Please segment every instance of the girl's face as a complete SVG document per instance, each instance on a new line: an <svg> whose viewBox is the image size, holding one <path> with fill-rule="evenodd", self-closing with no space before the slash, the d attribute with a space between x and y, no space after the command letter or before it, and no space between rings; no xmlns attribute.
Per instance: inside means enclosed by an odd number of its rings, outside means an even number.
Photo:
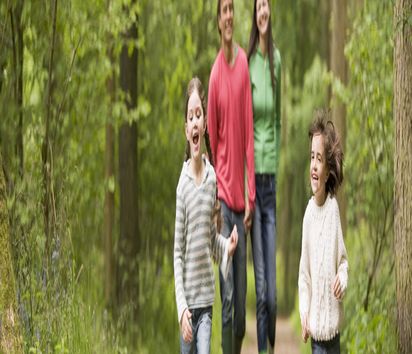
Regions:
<svg viewBox="0 0 412 354"><path fill-rule="evenodd" d="M201 148L205 131L206 126L206 122L204 118L204 113L202 108L202 104L197 90L194 90L190 96L188 102L188 107L185 127L186 137L190 145L191 155L192 159L196 160L201 158Z"/></svg>
<svg viewBox="0 0 412 354"><path fill-rule="evenodd" d="M268 26L270 18L270 12L268 0L257 0L256 3L256 21L260 36L266 36L268 28Z"/></svg>
<svg viewBox="0 0 412 354"><path fill-rule="evenodd" d="M324 137L321 133L317 133L312 137L311 153L310 174L311 188L314 195L316 201L318 205L322 205L324 203L326 196L326 183L329 176L329 172L326 160L324 142Z"/></svg>
<svg viewBox="0 0 412 354"><path fill-rule="evenodd" d="M218 24L221 34L222 38L225 43L231 43L233 36L233 23L234 13L233 0L222 0L220 6L220 14Z"/></svg>

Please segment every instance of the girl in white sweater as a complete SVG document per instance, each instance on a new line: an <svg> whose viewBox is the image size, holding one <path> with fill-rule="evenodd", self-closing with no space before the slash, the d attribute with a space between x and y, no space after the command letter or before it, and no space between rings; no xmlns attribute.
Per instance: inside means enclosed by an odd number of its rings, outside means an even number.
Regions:
<svg viewBox="0 0 412 354"><path fill-rule="evenodd" d="M348 261L342 233L338 204L335 197L337 190L343 179L343 154L339 138L331 121L327 120L328 112L324 110L320 110L315 113L315 120L310 129L309 134L311 142L310 182L313 195L308 203L303 220L302 245L299 273L299 306L302 329L302 339L306 342L311 336L312 353L340 353L340 333L343 316L342 300L347 287L348 275Z"/></svg>

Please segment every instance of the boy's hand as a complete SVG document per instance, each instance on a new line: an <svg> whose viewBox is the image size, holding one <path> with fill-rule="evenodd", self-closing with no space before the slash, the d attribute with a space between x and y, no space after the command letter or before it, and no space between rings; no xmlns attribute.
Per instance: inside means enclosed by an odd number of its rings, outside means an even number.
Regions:
<svg viewBox="0 0 412 354"><path fill-rule="evenodd" d="M233 256L234 253L237 246L238 240L237 226L235 225L231 234L229 241L229 251L228 249L229 256Z"/></svg>
<svg viewBox="0 0 412 354"><path fill-rule="evenodd" d="M338 274L336 274L332 288L333 294L338 301L342 300L344 294L343 290Z"/></svg>
<svg viewBox="0 0 412 354"><path fill-rule="evenodd" d="M305 315L302 320L302 324L301 322L302 328L302 340L306 343L310 335L308 324L308 320L307 315Z"/></svg>
<svg viewBox="0 0 412 354"><path fill-rule="evenodd" d="M188 308L184 311L181 322L181 328L183 340L187 343L191 342L192 340L192 326L191 319L192 315Z"/></svg>

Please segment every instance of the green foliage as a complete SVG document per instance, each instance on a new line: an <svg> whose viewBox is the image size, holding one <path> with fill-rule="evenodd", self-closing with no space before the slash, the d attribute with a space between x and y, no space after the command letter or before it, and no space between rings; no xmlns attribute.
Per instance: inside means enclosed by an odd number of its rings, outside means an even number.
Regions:
<svg viewBox="0 0 412 354"><path fill-rule="evenodd" d="M49 74L52 28L53 1L42 0L34 2L17 0L0 2L0 141L7 181L7 201L17 288L17 301L22 324L25 351L35 353L51 352L68 353L100 352L104 353L155 352L160 348L176 353L179 346L173 275L173 246L176 187L184 156L184 106L186 85L192 76L199 76L207 92L210 69L219 47L219 38L216 26L216 1L127 1L57 1L57 28L51 79ZM332 78L325 82L327 47L327 1L299 0L291 6L288 0L271 1L274 38L283 58L282 129L282 150L278 180L278 309L287 312L294 306L303 214L310 192L308 186L309 142L307 132L314 108L326 105L326 84L332 81L333 88L347 105L348 130L345 173L349 205L349 259L351 269L368 269L368 274L350 272L350 285L346 301L347 324L343 339L348 351L365 348L366 339L358 337L362 331L373 333L365 337L375 343L371 350L389 352L393 345L393 293L391 240L393 215L392 43L391 4L390 0L366 2L362 11L357 14L346 50L350 73L347 88ZM136 262L140 288L135 300L119 308L115 317L103 302L103 202L106 189L115 193L114 255L118 250L118 184L116 175L106 181L104 175L105 125L111 123L116 133L124 122L136 122L138 127L139 229L141 252ZM126 108L124 94L118 89L119 55L123 44L138 49L138 107L131 111ZM42 152L49 109L53 229L49 270L45 270L44 182ZM20 107L16 98L17 69L13 53L15 49L9 11L16 11L22 3L21 23L23 38L23 103ZM235 40L246 49L248 44L253 2L235 1ZM221 320L217 277L213 321L212 352L219 352ZM24 172L19 175L17 148L19 112L23 114ZM363 310L367 279L376 265L368 312ZM122 34L137 19L138 40L125 40ZM254 287L249 276L248 309L254 311ZM114 98L108 91L108 80L113 74L116 78ZM375 235L383 247L376 264ZM132 323L131 311L139 306L138 320ZM49 106L49 82L52 88ZM355 259L351 254L363 254Z"/></svg>
<svg viewBox="0 0 412 354"><path fill-rule="evenodd" d="M286 85L283 97L282 143L277 191L278 205L277 217L278 223L278 232L277 237L279 248L282 254L284 276L282 275L284 283L279 284L283 289L278 298L280 311L287 313L293 308L300 255L302 222L305 209L310 196L309 181L309 164L310 160L308 131L312 118L314 110L325 105L327 85L325 80L326 74L326 65L316 56L311 67L305 75L303 87L291 86L289 71L286 72Z"/></svg>
<svg viewBox="0 0 412 354"><path fill-rule="evenodd" d="M348 242L355 243L349 257L350 269L367 269L367 273L354 271L350 272L347 312L347 330L344 334L344 342L348 344L347 349L351 352L358 352L365 349L369 352L383 352L387 353L396 351L396 343L394 331L395 287L393 276L393 220L394 216L393 201L393 177L394 126L392 118L393 87L392 62L393 57L392 22L392 1L365 3L363 9L356 16L351 37L345 49L350 71L350 82L341 97L347 103L347 121L348 131L346 149L346 166L348 206L348 220L351 227Z"/></svg>
<svg viewBox="0 0 412 354"><path fill-rule="evenodd" d="M393 148L394 136L392 114L393 91L392 60L393 47L392 34L392 1L387 1L365 2L362 9L356 13L345 51L349 66L349 81L346 86L328 74L328 82L332 82L332 89L347 106L347 133L344 172L348 205L348 232L345 239L349 261L349 282L344 301L345 322L341 338L342 351L353 353L365 352L376 353L396 353L396 340L395 327L396 307L393 248ZM294 316L299 317L296 304Z"/></svg>

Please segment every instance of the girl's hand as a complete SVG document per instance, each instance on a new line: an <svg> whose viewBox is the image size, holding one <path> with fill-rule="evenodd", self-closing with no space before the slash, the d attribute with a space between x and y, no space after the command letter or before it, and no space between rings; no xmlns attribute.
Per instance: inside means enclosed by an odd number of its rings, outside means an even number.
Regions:
<svg viewBox="0 0 412 354"><path fill-rule="evenodd" d="M338 301L342 300L344 294L343 290L338 274L336 274L332 288L333 294Z"/></svg>
<svg viewBox="0 0 412 354"><path fill-rule="evenodd" d="M229 256L233 256L234 253L237 246L238 238L237 226L235 225L231 234L229 241L229 248L228 253L229 251Z"/></svg>
<svg viewBox="0 0 412 354"><path fill-rule="evenodd" d="M304 316L301 323L302 327L302 340L306 343L310 335L308 323L308 319L307 315L304 315Z"/></svg>
<svg viewBox="0 0 412 354"><path fill-rule="evenodd" d="M188 308L184 311L181 322L181 328L183 340L187 343L191 342L192 340L192 326L191 319L192 315Z"/></svg>

